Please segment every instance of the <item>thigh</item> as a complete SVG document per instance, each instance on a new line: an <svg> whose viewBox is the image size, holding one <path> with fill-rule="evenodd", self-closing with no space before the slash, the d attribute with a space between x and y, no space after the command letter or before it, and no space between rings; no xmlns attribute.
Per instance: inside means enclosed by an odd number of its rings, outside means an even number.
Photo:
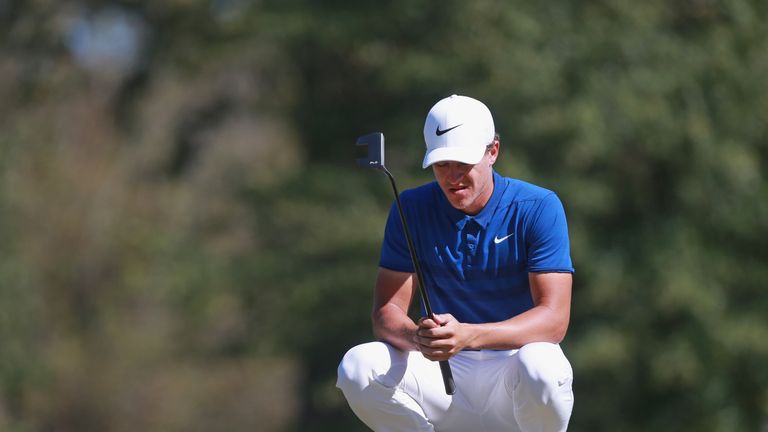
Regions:
<svg viewBox="0 0 768 432"><path fill-rule="evenodd" d="M551 343L538 342L525 345L518 350L514 364L507 377L507 385L510 386L518 385L521 380L525 379L540 382L546 385L552 385L561 386L564 381L572 381L573 375L572 368L559 345Z"/></svg>
<svg viewBox="0 0 768 432"><path fill-rule="evenodd" d="M460 378L456 379L457 393L449 410L448 424L452 427L445 430L466 430L503 431L536 430L531 428L532 420L536 425L567 422L573 399L571 388L572 372L570 364L557 344L545 343L532 343L518 350L469 352L460 354L451 360L453 368ZM553 426L553 431L561 428Z"/></svg>
<svg viewBox="0 0 768 432"><path fill-rule="evenodd" d="M512 390L516 420L523 430L565 431L567 427L573 407L573 398L572 383L573 375L571 366L558 344L544 343L533 343L520 348L506 380L506 387Z"/></svg>
<svg viewBox="0 0 768 432"><path fill-rule="evenodd" d="M410 353L399 351L384 343L376 342L356 346L348 351L339 366L337 386L342 390L352 410L372 430L413 432L417 431L434 432L433 427L416 399L406 392L404 388L420 388L413 381L413 372L409 361Z"/></svg>
<svg viewBox="0 0 768 432"><path fill-rule="evenodd" d="M442 432L477 431L519 431L514 417L513 400L506 390L504 379L515 351L486 351L462 352L450 360L456 384L456 394L452 397L450 405L441 418L435 421L436 429Z"/></svg>
<svg viewBox="0 0 768 432"><path fill-rule="evenodd" d="M384 342L371 342L356 346L348 351L341 362L339 375L344 377L345 381L351 381L361 388L373 382L390 389L404 392L435 415L447 409L450 405L451 399L444 391L439 364L427 359L419 352L406 352L399 350Z"/></svg>

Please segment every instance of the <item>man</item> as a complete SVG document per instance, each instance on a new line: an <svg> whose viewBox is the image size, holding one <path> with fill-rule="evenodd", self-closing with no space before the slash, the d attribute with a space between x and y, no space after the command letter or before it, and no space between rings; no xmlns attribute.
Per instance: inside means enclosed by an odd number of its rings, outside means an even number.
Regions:
<svg viewBox="0 0 768 432"><path fill-rule="evenodd" d="M422 167L432 167L436 181L402 193L401 198L404 212L413 232L415 246L424 271L435 319L423 318L415 324L407 314L417 283L396 206L391 209L386 225L374 295L373 328L378 341L356 346L346 353L338 369L338 384L356 415L374 431L566 431L573 405L572 368L559 346L569 324L573 266L571 262L566 221L562 205L555 193L519 180L502 177L492 169L499 154L500 143L490 111L483 103L469 97L453 95L436 103L429 112L423 129L427 148ZM449 359L457 389L453 396L446 394L437 361Z"/></svg>

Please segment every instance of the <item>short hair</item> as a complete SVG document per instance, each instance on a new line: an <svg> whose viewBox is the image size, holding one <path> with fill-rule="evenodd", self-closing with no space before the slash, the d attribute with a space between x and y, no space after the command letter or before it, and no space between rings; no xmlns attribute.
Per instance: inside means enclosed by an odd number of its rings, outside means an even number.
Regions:
<svg viewBox="0 0 768 432"><path fill-rule="evenodd" d="M495 133L493 141L486 146L486 151L490 150L496 143L499 143L500 145L500 135L497 133Z"/></svg>

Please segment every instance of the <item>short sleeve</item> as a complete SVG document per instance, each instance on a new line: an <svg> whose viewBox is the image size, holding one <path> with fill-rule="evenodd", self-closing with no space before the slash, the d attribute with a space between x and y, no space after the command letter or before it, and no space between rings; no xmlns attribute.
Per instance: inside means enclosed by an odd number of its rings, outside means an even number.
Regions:
<svg viewBox="0 0 768 432"><path fill-rule="evenodd" d="M387 220L381 249L379 266L396 271L413 273L414 270L399 213L395 202L393 201Z"/></svg>
<svg viewBox="0 0 768 432"><path fill-rule="evenodd" d="M552 193L543 198L532 220L527 241L528 253L528 272L574 272L570 254L570 247L567 224L564 208L556 194Z"/></svg>

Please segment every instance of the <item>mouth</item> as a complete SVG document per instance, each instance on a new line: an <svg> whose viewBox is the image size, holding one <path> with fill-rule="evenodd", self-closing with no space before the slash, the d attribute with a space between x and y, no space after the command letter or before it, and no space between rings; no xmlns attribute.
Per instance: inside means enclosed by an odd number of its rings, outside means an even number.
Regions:
<svg viewBox="0 0 768 432"><path fill-rule="evenodd" d="M453 194L459 193L469 188L467 187L469 186L457 186L455 187L450 187L449 186L448 191Z"/></svg>

